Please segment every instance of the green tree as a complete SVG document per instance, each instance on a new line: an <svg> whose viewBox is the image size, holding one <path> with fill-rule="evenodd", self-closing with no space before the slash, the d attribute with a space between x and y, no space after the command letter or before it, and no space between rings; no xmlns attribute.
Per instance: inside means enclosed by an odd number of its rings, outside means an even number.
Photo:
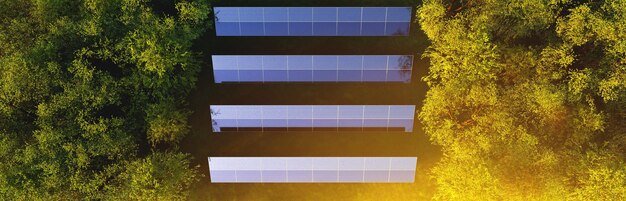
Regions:
<svg viewBox="0 0 626 201"><path fill-rule="evenodd" d="M158 104L149 106L147 112L148 130L147 137L151 144L156 144L163 142L167 143L174 142L178 142L185 134L189 132L189 127L187 123L187 119L188 113L176 108L176 103L172 100L168 101L164 101Z"/></svg>
<svg viewBox="0 0 626 201"><path fill-rule="evenodd" d="M185 154L168 152L164 153L156 152L143 159L133 161L126 165L125 169L114 181L115 185L108 186L105 199L108 200L184 200L188 197L188 191L192 184L198 180L198 171L189 168L190 164L188 158Z"/></svg>
<svg viewBox="0 0 626 201"><path fill-rule="evenodd" d="M112 199L107 192L114 191L124 195L160 199L184 199L190 186L198 176L196 170L189 166L189 157L178 152L176 142L188 132L187 118L189 112L184 101L171 101L184 99L193 88L201 66L196 52L191 51L192 43L207 29L210 9L207 1L200 0L176 1L174 14L162 14L152 8L147 0L34 0L30 1L0 1L0 82L0 156L0 197L10 200L47 200ZM166 145L155 148L159 142ZM128 187L127 191L119 191L123 187ZM140 183L128 183L135 180Z"/></svg>

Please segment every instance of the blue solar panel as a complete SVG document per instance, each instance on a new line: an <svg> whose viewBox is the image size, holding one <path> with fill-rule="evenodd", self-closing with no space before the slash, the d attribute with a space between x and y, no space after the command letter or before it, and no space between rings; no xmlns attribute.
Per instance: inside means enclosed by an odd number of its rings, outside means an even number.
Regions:
<svg viewBox="0 0 626 201"><path fill-rule="evenodd" d="M409 7L214 7L216 31L217 36L408 36L410 26L412 9Z"/></svg>
<svg viewBox="0 0 626 201"><path fill-rule="evenodd" d="M392 55L376 56L372 55L352 56L343 55L339 56L321 55L317 56L273 55L213 55L213 66L215 83L232 82L402 82L406 83L410 82L411 78L413 56L409 55Z"/></svg>
<svg viewBox="0 0 626 201"><path fill-rule="evenodd" d="M394 183L410 183L414 182L417 158L415 157L208 157L211 182L216 183L323 183L366 183L371 182Z"/></svg>
<svg viewBox="0 0 626 201"><path fill-rule="evenodd" d="M415 110L415 106L411 105L235 105L211 105L210 107L214 132L261 131L387 131L412 132Z"/></svg>

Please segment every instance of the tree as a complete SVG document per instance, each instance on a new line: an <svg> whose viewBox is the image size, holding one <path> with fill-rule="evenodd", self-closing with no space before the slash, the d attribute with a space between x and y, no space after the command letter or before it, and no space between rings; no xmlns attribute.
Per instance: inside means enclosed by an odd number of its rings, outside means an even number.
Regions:
<svg viewBox="0 0 626 201"><path fill-rule="evenodd" d="M157 144L161 142L170 143L177 143L185 134L189 132L189 127L187 124L187 119L188 113L176 108L176 104L173 100L169 100L156 105L150 105L147 111L148 131L148 140L153 144Z"/></svg>
<svg viewBox="0 0 626 201"><path fill-rule="evenodd" d="M0 156L0 197L11 200L50 200L107 199L105 191L129 186L128 191L119 192L158 198L185 199L188 187L198 176L194 168L189 166L189 157L177 151L176 142L190 130L186 120L189 112L184 101L172 101L173 97L184 99L193 88L200 68L199 53L191 51L192 42L203 33L208 24L209 9L208 2L202 0L176 1L173 14L161 14L153 9L147 0L33 0L29 1L0 1L0 71L0 148L3 152ZM143 180L141 184L128 183L128 179ZM156 144L161 142L167 143L157 149Z"/></svg>
<svg viewBox="0 0 626 201"><path fill-rule="evenodd" d="M111 185L107 190L105 200L185 200L188 196L188 190L198 179L198 172L194 169L189 169L189 162L188 158L185 154L168 152L162 153L156 152L145 158L130 162L125 169L115 180L116 185Z"/></svg>
<svg viewBox="0 0 626 201"><path fill-rule="evenodd" d="M429 75L424 78L430 87L419 116L426 132L434 143L442 146L444 157L432 173L438 187L435 200L539 200L600 198L593 189L603 188L607 199L620 200L626 195L623 176L624 146L626 130L622 124L626 119L624 112L625 104L624 54L626 1L545 1L541 0L519 1L452 1L430 0L420 7L417 14L422 28L432 43L424 55L431 63Z"/></svg>

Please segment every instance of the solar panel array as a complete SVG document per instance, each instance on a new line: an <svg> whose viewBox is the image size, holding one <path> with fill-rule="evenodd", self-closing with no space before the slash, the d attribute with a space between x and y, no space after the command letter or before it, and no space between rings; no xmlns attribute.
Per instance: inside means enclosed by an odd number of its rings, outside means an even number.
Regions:
<svg viewBox="0 0 626 201"><path fill-rule="evenodd" d="M208 157L211 182L216 183L253 183L264 182L268 183L297 182L338 183L358 183L371 182L394 183L403 183L414 182L417 157Z"/></svg>
<svg viewBox="0 0 626 201"><path fill-rule="evenodd" d="M407 83L411 80L413 56L409 55L214 55L212 57L215 83L234 82L402 82Z"/></svg>
<svg viewBox="0 0 626 201"><path fill-rule="evenodd" d="M216 32L218 36L407 36L409 32L412 8L408 7L214 7Z"/></svg>
<svg viewBox="0 0 626 201"><path fill-rule="evenodd" d="M214 132L243 131L389 131L412 132L414 119L415 105L210 105Z"/></svg>
<svg viewBox="0 0 626 201"><path fill-rule="evenodd" d="M409 36L412 11L411 7L214 7L216 36ZM272 82L402 82L407 83L411 81L413 56L409 55L213 55L214 83L243 82L265 83ZM415 112L415 105L210 105L213 132L263 131L389 131L412 132ZM262 182L279 183L285 182L348 183L382 182L387 183L414 182L417 157L208 157L211 183L258 183Z"/></svg>

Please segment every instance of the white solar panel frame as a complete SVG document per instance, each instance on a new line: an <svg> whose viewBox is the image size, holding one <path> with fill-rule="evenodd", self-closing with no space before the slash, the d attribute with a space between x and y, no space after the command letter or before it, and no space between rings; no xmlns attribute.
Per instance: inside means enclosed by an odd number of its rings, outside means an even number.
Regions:
<svg viewBox="0 0 626 201"><path fill-rule="evenodd" d="M291 57L292 61L296 57L306 58L309 57L311 61L311 70L312 74L311 81L306 82L358 82L356 81L348 81L340 80L339 72L346 71L353 71L359 69L351 69L340 65L342 59L361 57L361 78L359 82L399 82L408 83L411 81L413 68L414 55L213 55L213 68L214 72L223 71L232 71L236 70L238 75L236 80L226 80L217 77L217 73L215 73L215 83L230 82L255 82L266 83L265 75L266 71L285 70L288 72L291 70L306 70L306 68L298 69L290 68L289 61ZM408 69L390 69L389 66L391 57L404 57L409 59L410 65ZM316 68L314 61L324 57L336 57L335 68L333 69L328 69ZM368 58L373 58L376 57L386 57L385 66L373 69L369 69L365 68L365 60ZM315 80L315 71L323 71L326 70L336 70L336 76L334 81L325 81ZM246 70L261 71L262 79L255 81L241 81L241 73ZM366 71L385 71L385 81L368 80L364 80L364 75ZM266 67L265 60L272 58L279 58L282 57L286 58L286 68ZM246 59L259 58L260 56L260 62L256 62L261 64L257 64L250 68L241 66L241 61L246 61ZM404 81L398 80L390 80L389 73L390 70L394 72L402 72L407 74L399 76L405 76ZM234 59L237 65L229 66L221 65L221 59ZM287 73L287 81L270 81L273 82L301 82L296 80L292 81L289 77L289 73Z"/></svg>
<svg viewBox="0 0 626 201"><path fill-rule="evenodd" d="M413 183L416 169L417 157L208 157L209 169L212 183L373 183ZM256 178L245 178L247 173L251 173L256 174ZM290 175L305 175L305 179L293 177L289 178ZM345 175L347 173L352 173L352 179ZM361 178L355 180L355 176ZM362 175L354 175L354 173L360 174Z"/></svg>
<svg viewBox="0 0 626 201"><path fill-rule="evenodd" d="M384 22L385 26L382 35L370 35L373 36L408 36L411 29L412 11L412 7L214 7L214 10L227 9L232 9L236 10L238 16L236 20L226 20L218 19L217 14L215 17L215 21L221 23L238 23L239 28L239 32L238 36L260 36L258 35L248 35L242 33L241 23L263 23L263 36L267 36L266 27L266 23L287 23L287 36L291 36L291 27L289 27L292 22L300 22L311 23L311 36L325 36L323 35L315 35L315 31L314 24L320 22L334 22L336 26L335 30L336 32L334 36L354 36L352 35L339 35L339 22L347 23L351 22L356 23L360 23L360 28L359 35L353 35L356 36L371 36L369 35L363 35L363 23L376 22ZM265 20L265 8L287 8L288 20L279 20L271 21ZM361 20L357 21L348 21L339 19L339 8L361 8ZM385 8L385 17L384 21L373 21L363 20L364 9L368 9L369 8ZM336 17L334 21L316 20L314 18L314 13L317 8L335 8ZM410 9L410 14L408 20L388 20L389 8L393 9L395 8ZM303 9L311 9L311 19L302 21L292 21L290 13L292 8ZM389 23L407 23L407 33L402 35L387 35L387 28ZM254 18L251 20L241 20L241 9L250 9L259 8L262 10L262 17L258 18ZM297 37L302 35L293 35Z"/></svg>
<svg viewBox="0 0 626 201"><path fill-rule="evenodd" d="M316 128L315 120L337 120L336 127L338 132L340 128L360 128L364 130L373 126L366 126L366 121L371 120L386 120L386 128L398 127L395 125L390 125L391 120L404 120L411 123L403 126L406 132L412 132L415 115L415 105L211 105L210 107L212 120L216 122L223 120L236 120L237 129L244 127L240 121L251 120L261 120L261 131L265 130L263 121L272 120L287 120L285 127L294 128L300 127L290 127L289 121L302 120L306 121L310 120L312 129ZM340 120L357 120L361 118L361 127L341 127ZM332 110L336 110L336 115L331 117L329 113L324 114L320 112L326 108ZM350 116L346 110L350 109L358 113L358 108L360 108L361 116ZM221 126L213 124L213 132L221 132ZM269 110L286 110L285 114L280 116L278 112ZM373 112L380 109L380 113ZM275 127L266 127L270 129Z"/></svg>

